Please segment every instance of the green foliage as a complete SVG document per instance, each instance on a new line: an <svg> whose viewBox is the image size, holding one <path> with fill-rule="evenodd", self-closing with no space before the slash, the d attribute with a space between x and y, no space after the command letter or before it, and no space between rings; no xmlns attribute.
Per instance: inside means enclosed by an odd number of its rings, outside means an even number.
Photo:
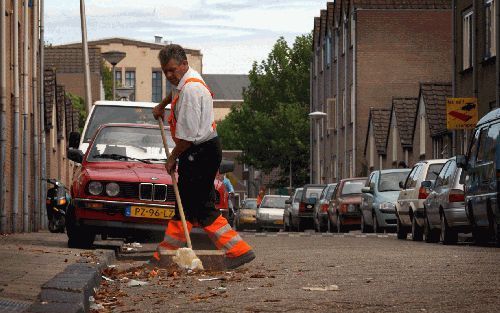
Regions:
<svg viewBox="0 0 500 313"><path fill-rule="evenodd" d="M278 167L281 171L281 178L275 182L275 186L288 185L289 166L292 162L293 185L298 186L308 182L309 150L309 87L310 63L312 56L312 35L304 35L296 38L291 48L282 37L277 41L267 59L259 63L255 62L249 74L250 86L244 93L244 104L240 107L234 107L226 118L218 124L217 130L221 138L225 149L233 149L244 150L242 161L268 173Z"/></svg>
<svg viewBox="0 0 500 313"><path fill-rule="evenodd" d="M101 66L101 73L103 84L105 95L105 100L112 100L112 90L113 82L112 84L113 78L112 73L112 69L110 68L102 61Z"/></svg>
<svg viewBox="0 0 500 313"><path fill-rule="evenodd" d="M77 95L75 95L71 93L66 93L66 94L71 100L73 108L77 110L79 113L79 130L82 134L85 123L87 116L86 108L84 99L81 97Z"/></svg>

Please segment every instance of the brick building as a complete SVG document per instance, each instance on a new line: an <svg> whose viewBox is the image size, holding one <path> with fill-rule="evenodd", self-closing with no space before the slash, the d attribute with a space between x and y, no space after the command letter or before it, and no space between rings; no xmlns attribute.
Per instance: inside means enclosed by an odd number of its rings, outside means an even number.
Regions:
<svg viewBox="0 0 500 313"><path fill-rule="evenodd" d="M499 11L498 0L453 0L453 22L453 53L454 57L452 82L453 86L452 93L454 97L478 97L479 119L491 110L500 106L500 65L496 62L500 44L498 37L500 32L500 22L497 17ZM467 135L460 131L456 131L456 153L463 153L467 147Z"/></svg>
<svg viewBox="0 0 500 313"><path fill-rule="evenodd" d="M387 143L387 156L385 160L384 168L393 168L398 166L400 162L404 162L408 167L415 162L413 155L413 143L415 124L415 120L417 109L418 98L403 97L401 98L393 98L392 103Z"/></svg>
<svg viewBox="0 0 500 313"><path fill-rule="evenodd" d="M321 111L327 113L327 117L311 124L311 162L316 165L311 167L311 182L328 182L347 177L366 175L370 166L364 156L364 151L370 107L391 109L393 97L414 97L419 91L419 82L434 81L448 81L451 75L452 15L450 0L419 1L415 0L343 0L327 4L327 8L314 20L313 45L314 55L311 72L311 111ZM316 148L319 143L320 148L319 156Z"/></svg>

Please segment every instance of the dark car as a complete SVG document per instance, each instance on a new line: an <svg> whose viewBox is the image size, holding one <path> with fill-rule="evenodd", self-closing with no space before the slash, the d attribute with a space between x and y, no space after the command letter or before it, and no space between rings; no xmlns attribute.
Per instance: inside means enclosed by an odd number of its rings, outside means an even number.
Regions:
<svg viewBox="0 0 500 313"><path fill-rule="evenodd" d="M320 184L309 184L303 186L301 197L298 200L298 205L295 205L288 200L287 206L285 212L285 229L290 228L291 231L299 231L307 226L313 227L313 218L314 206L319 198L322 192L326 185Z"/></svg>
<svg viewBox="0 0 500 313"><path fill-rule="evenodd" d="M494 238L497 245L500 245L500 208L498 199L500 191L500 108L490 112L479 121L474 131L467 159L463 156L457 156L457 165L465 170L466 176L464 185L465 193L465 204L468 217L472 225L472 231L475 241L481 243Z"/></svg>
<svg viewBox="0 0 500 313"><path fill-rule="evenodd" d="M331 200L332 200L335 189L338 184L333 182L332 184L328 184L321 194L319 199L314 206L313 220L315 232L323 232L327 230L328 218L328 208Z"/></svg>
<svg viewBox="0 0 500 313"><path fill-rule="evenodd" d="M363 233L369 232L373 232L377 233L382 232L387 229L395 230L397 223L395 205L400 192L399 181L405 180L411 169L388 169L386 170L378 170L371 173L366 185L362 190L363 191L361 207L362 214L361 219L361 229Z"/></svg>
<svg viewBox="0 0 500 313"><path fill-rule="evenodd" d="M336 231L340 233L348 231L351 229L359 228L361 219L361 212L360 208L362 189L366 183L366 178L352 178L341 180L338 186L328 209L328 228L329 232Z"/></svg>

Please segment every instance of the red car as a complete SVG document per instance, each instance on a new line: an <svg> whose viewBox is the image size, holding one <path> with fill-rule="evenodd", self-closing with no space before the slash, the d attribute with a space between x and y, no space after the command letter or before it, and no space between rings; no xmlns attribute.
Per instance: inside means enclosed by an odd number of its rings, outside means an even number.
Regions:
<svg viewBox="0 0 500 313"><path fill-rule="evenodd" d="M71 187L72 202L68 210L66 223L69 247L87 248L93 244L96 233L105 237L109 236L125 238L143 234L147 231L163 231L174 214L175 197L170 175L165 171L164 164L166 158L159 128L151 125L127 124L109 124L99 127L85 154L76 148L68 149L68 158L82 165L75 174ZM215 180L217 208L228 210L226 190L222 182ZM169 147L175 146L167 129Z"/></svg>
<svg viewBox="0 0 500 313"><path fill-rule="evenodd" d="M362 192L361 189L366 185L366 178L350 178L341 180L338 186L328 209L328 231L336 231L340 233L356 228L360 227L361 217L361 211L360 209Z"/></svg>

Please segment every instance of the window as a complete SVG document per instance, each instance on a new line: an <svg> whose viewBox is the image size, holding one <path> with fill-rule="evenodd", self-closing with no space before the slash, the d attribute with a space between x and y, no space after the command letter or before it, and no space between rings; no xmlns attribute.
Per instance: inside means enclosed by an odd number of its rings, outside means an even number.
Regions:
<svg viewBox="0 0 500 313"><path fill-rule="evenodd" d="M432 164L428 167L426 175L425 180L435 180L439 174L443 166L443 163L438 163L436 164Z"/></svg>
<svg viewBox="0 0 500 313"><path fill-rule="evenodd" d="M342 91L342 125L341 125L343 128L346 124L346 92L344 88Z"/></svg>
<svg viewBox="0 0 500 313"><path fill-rule="evenodd" d="M121 69L115 69L115 86L117 87L121 87L122 85L122 73Z"/></svg>
<svg viewBox="0 0 500 313"><path fill-rule="evenodd" d="M331 54L332 46L332 39L331 32L329 29L328 34L326 40L326 51L325 55L326 61L327 66L329 67L331 63L332 53Z"/></svg>
<svg viewBox="0 0 500 313"><path fill-rule="evenodd" d="M338 27L335 31L335 40L334 44L335 48L334 53L334 60L337 61L339 53L339 32Z"/></svg>
<svg viewBox="0 0 500 313"><path fill-rule="evenodd" d="M485 0L485 24L486 22L485 29L486 33L485 44L485 58L489 58L495 56L496 56L496 16L495 12L496 0Z"/></svg>
<svg viewBox="0 0 500 313"><path fill-rule="evenodd" d="M445 185L444 183L445 175L446 177L446 172L450 165L452 161L448 161L442 168L439 174L436 179L434 186L434 188L436 188Z"/></svg>
<svg viewBox="0 0 500 313"><path fill-rule="evenodd" d="M125 86L134 88L135 89L135 71L130 71L130 70L125 72ZM134 92L129 98L130 101L135 101L135 91Z"/></svg>
<svg viewBox="0 0 500 313"><path fill-rule="evenodd" d="M463 12L462 25L462 39L463 43L462 52L462 58L463 70L469 69L472 65L472 48L473 44L472 39L473 22L472 19L473 13L472 9Z"/></svg>
<svg viewBox="0 0 500 313"><path fill-rule="evenodd" d="M352 84L351 84L349 88L350 88L350 104L351 102L350 109L350 116L349 121L352 123L354 120L355 115L356 117L355 106L355 94L354 96L355 91Z"/></svg>
<svg viewBox="0 0 500 313"><path fill-rule="evenodd" d="M166 95L168 96L172 91L172 86L171 84L167 79L166 84Z"/></svg>
<svg viewBox="0 0 500 313"><path fill-rule="evenodd" d="M152 102L161 102L162 98L162 78L161 71L153 71L152 74Z"/></svg>
<svg viewBox="0 0 500 313"><path fill-rule="evenodd" d="M328 129L336 129L336 97L332 98L327 99L327 112L328 116L327 125Z"/></svg>
<svg viewBox="0 0 500 313"><path fill-rule="evenodd" d="M321 64L321 69L320 67L321 74L324 70L325 62L324 63L325 59L325 41L323 41L323 46L321 50L319 51L319 55L318 57L320 58Z"/></svg>
<svg viewBox="0 0 500 313"><path fill-rule="evenodd" d="M356 28L355 21L355 15L354 10L351 14L351 30L350 34L351 42L351 47L354 46L355 42L355 32Z"/></svg>
<svg viewBox="0 0 500 313"><path fill-rule="evenodd" d="M299 190L297 190L297 191L294 198L293 202L296 203L300 202L301 199L303 194L303 189Z"/></svg>
<svg viewBox="0 0 500 313"><path fill-rule="evenodd" d="M344 54L347 48L348 38L348 23L346 15L344 15L344 20L343 31L343 35L342 33L343 39L342 54Z"/></svg>
<svg viewBox="0 0 500 313"><path fill-rule="evenodd" d="M316 49L316 54L314 60L314 76L316 77L318 73L318 66L319 52L319 48Z"/></svg>

